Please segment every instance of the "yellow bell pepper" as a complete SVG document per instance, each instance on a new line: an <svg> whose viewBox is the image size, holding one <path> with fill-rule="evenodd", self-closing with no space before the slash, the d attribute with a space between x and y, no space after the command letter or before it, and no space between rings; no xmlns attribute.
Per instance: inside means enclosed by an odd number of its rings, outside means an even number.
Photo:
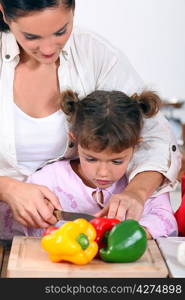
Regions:
<svg viewBox="0 0 185 300"><path fill-rule="evenodd" d="M98 251L98 244L94 241L96 237L96 231L93 225L84 219L77 219L74 221L70 221L65 223L58 229L53 231L49 234L42 237L41 241L41 245L45 251L47 251L50 259L54 262L64 261L68 261L77 264L81 265L86 264L92 260L96 255Z"/></svg>

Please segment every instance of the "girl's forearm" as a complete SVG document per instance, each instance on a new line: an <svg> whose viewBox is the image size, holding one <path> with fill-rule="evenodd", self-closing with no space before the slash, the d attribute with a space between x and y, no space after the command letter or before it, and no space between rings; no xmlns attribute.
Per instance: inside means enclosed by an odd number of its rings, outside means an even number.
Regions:
<svg viewBox="0 0 185 300"><path fill-rule="evenodd" d="M159 186L163 183L164 177L161 173L154 171L143 171L145 172L138 173L130 182L125 189L124 192L131 192L137 194L137 198L144 204L145 202Z"/></svg>

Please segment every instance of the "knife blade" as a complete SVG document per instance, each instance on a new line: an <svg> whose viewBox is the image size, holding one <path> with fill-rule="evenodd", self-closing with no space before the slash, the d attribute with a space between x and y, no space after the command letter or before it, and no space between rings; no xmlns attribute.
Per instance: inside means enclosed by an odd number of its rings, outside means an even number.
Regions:
<svg viewBox="0 0 185 300"><path fill-rule="evenodd" d="M59 222L59 220L72 221L76 219L80 218L87 219L85 220L89 221L95 218L96 217L88 214L82 213L77 213L65 211L61 211L61 210L54 209L53 213L54 215L57 219Z"/></svg>

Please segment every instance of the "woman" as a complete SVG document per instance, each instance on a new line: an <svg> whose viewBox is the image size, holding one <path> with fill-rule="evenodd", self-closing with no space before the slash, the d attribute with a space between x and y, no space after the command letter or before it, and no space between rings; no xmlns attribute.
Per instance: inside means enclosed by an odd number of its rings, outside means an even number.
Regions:
<svg viewBox="0 0 185 300"><path fill-rule="evenodd" d="M75 4L75 0L0 0L1 21L0 28L1 32L0 45L0 138L1 142L0 149L0 208L1 216L0 233L1 239L10 239L18 233L10 212L7 207L10 207L15 220L24 225L44 228L56 222L53 212L53 208L61 208L57 197L46 187L38 185L29 185L24 182L28 176L50 158L56 158L60 156L68 158L72 154L74 147L70 149L71 144L67 137L67 127L65 116L59 109L58 99L60 91L69 88L77 92L80 98L97 89L120 90L130 95L141 90L144 85L125 57L100 37L88 32L73 28L73 23ZM135 152L135 157L130 164L127 173L129 184L123 193L112 196L125 203L125 210L126 218L139 218L143 210L143 205L147 198L158 188L162 192L171 190L176 185L176 175L179 169L180 158L175 139L170 130L167 122L159 112L153 119L146 120L142 134L145 143Z"/></svg>

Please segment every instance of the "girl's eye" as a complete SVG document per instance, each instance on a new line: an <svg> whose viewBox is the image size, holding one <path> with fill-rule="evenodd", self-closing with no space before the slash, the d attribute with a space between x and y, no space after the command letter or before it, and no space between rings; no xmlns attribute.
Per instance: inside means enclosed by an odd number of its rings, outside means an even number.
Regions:
<svg viewBox="0 0 185 300"><path fill-rule="evenodd" d="M93 162L97 160L94 158L86 157L85 160L89 162Z"/></svg>
<svg viewBox="0 0 185 300"><path fill-rule="evenodd" d="M56 36L60 36L65 34L67 30L65 29L56 33L55 34Z"/></svg>
<svg viewBox="0 0 185 300"><path fill-rule="evenodd" d="M112 163L116 165L119 165L123 163L123 161L121 160L113 160Z"/></svg>

